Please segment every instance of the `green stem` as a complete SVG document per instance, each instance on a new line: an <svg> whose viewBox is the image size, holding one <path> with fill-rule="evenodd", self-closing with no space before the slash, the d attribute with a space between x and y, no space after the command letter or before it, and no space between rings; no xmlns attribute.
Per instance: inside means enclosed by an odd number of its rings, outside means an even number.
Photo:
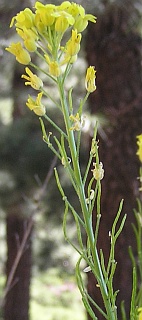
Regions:
<svg viewBox="0 0 142 320"><path fill-rule="evenodd" d="M52 79L56 84L56 79L53 77L47 72L41 68L35 65L35 64L31 62L28 64L37 70L40 71L44 74L48 76L48 78ZM46 62L45 58L43 57L44 62ZM39 55L38 50L36 53Z"/></svg>
<svg viewBox="0 0 142 320"><path fill-rule="evenodd" d="M41 90L46 97L51 100L54 104L55 105L60 109L60 106L54 98L47 92L42 88L42 90Z"/></svg>
<svg viewBox="0 0 142 320"><path fill-rule="evenodd" d="M68 140L68 137L67 136L61 128L60 130L60 126L59 128L58 125L57 126L55 122L51 120L51 118L46 115L48 114L45 114L44 117L56 130Z"/></svg>
<svg viewBox="0 0 142 320"><path fill-rule="evenodd" d="M116 313L113 309L110 300L108 293L107 287L104 279L98 254L95 242L93 229L92 222L89 217L89 214L86 202L85 192L81 175L80 168L77 158L77 153L75 141L73 132L70 128L69 110L66 99L62 84L62 78L59 77L57 81L59 90L62 109L66 128L68 139L69 145L72 161L74 172L74 176L76 180L79 198L83 215L85 224L86 230L90 244L90 248L92 253L93 261L94 259L95 271L95 275L99 284L102 296L105 306L108 317L109 320L116 320Z"/></svg>

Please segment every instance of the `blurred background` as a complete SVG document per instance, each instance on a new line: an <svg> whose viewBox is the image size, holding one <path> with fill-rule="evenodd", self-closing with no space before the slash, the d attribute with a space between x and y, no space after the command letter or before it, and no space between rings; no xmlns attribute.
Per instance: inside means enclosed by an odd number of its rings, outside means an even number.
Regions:
<svg viewBox="0 0 142 320"><path fill-rule="evenodd" d="M75 263L78 257L69 244L65 242L62 229L62 222L64 210L62 200L56 186L52 167L57 167L62 176L62 183L71 199L75 200L67 178L64 174L63 169L42 140L42 135L38 118L25 107L28 93L32 94L32 89L26 88L21 78L24 68L16 62L14 57L4 50L16 37L14 28L9 30L11 18L26 7L33 7L35 1L0 0L0 155L0 293L1 299L0 320L84 320L88 318L82 305L80 294L77 288L75 278ZM120 301L125 300L126 311L129 316L129 311L131 291L131 265L128 253L129 244L135 249L135 241L131 225L133 221L133 210L138 192L138 180L139 164L136 158L136 136L142 132L142 75L141 70L142 38L142 5L140 0L81 0L76 3L83 5L87 12L97 16L97 25L90 24L88 29L84 33L81 52L71 72L71 77L66 85L66 90L74 85L74 100L77 105L80 98L84 96L84 79L87 65L95 65L97 72L97 91L90 96L85 111L88 120L83 135L83 144L81 148L82 170L87 162L92 131L96 118L99 122L98 138L100 142L100 160L104 163L105 177L102 187L102 224L100 232L99 247L103 248L107 262L109 248L109 238L108 233L121 199L124 198L124 204L123 213L127 213L127 220L123 233L118 241L116 259L118 263L114 286L121 291L118 295L118 314L121 320L120 309ZM5 284L14 264L18 249L25 239L25 245L8 293L4 299L4 293ZM90 272L85 279L90 295L101 304L101 298L97 290L93 276ZM46 101L48 114L54 118L56 113L57 122L62 126L62 118L50 101ZM69 236L76 241L76 229L71 215L68 222L69 230ZM56 90L48 80L44 79L51 94L56 95ZM46 124L47 132L54 132L50 125ZM55 5L62 1L53 1ZM95 222L95 211L93 221Z"/></svg>

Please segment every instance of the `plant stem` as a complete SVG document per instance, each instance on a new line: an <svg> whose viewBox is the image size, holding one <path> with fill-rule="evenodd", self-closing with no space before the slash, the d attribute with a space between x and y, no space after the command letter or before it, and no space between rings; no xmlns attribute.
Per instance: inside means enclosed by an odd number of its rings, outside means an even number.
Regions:
<svg viewBox="0 0 142 320"><path fill-rule="evenodd" d="M69 110L63 88L63 84L62 79L60 76L57 81L59 90L62 109L66 128L71 156L73 165L75 182L77 186L78 195L80 202L83 215L84 219L86 232L89 240L91 250L94 263L94 267L95 273L96 278L100 287L101 292L102 296L105 306L108 317L108 320L116 320L116 310L113 310L110 299L109 297L107 288L102 271L100 262L97 250L95 241L93 228L91 219L90 219L88 210L86 202L85 192L81 175L79 163L78 161L76 145L73 131L70 128Z"/></svg>

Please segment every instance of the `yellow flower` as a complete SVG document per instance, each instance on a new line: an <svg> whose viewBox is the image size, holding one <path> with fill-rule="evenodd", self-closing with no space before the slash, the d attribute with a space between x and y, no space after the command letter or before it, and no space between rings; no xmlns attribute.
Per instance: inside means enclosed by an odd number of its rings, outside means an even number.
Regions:
<svg viewBox="0 0 142 320"><path fill-rule="evenodd" d="M87 91L91 93L92 92L96 90L95 80L96 78L96 71L93 66L90 66L87 70L85 81L85 86Z"/></svg>
<svg viewBox="0 0 142 320"><path fill-rule="evenodd" d="M69 1L65 1L62 3L57 8L58 15L60 13L62 17L66 17L67 21L68 21L69 25L74 25L76 20L76 16L77 17L81 15L83 18L85 14L85 12L84 8L80 5L77 4L73 2L71 4ZM61 14L60 12L61 10ZM74 28L75 30L75 27Z"/></svg>
<svg viewBox="0 0 142 320"><path fill-rule="evenodd" d="M27 67L26 66L25 70L28 75L28 76L26 75L22 75L21 78L23 78L27 80L27 82L25 82L25 85L29 85L36 90L38 90L43 87L43 83L42 81L37 75L33 74L31 70Z"/></svg>
<svg viewBox="0 0 142 320"><path fill-rule="evenodd" d="M49 56L50 55L46 54L44 56L48 64L49 68L49 74L52 76L57 77L59 76L61 71L60 68L60 67L57 61L52 61Z"/></svg>
<svg viewBox="0 0 142 320"><path fill-rule="evenodd" d="M90 21L94 23L96 23L96 17L90 14L86 14L86 16L85 14L83 18L82 16L77 17L76 22L75 20L74 28L77 29L78 32L81 32L85 30L88 25L88 21Z"/></svg>
<svg viewBox="0 0 142 320"><path fill-rule="evenodd" d="M17 34L24 40L24 44L27 50L32 52L36 51L37 47L36 42L37 39L38 41L38 37L36 33L32 30L28 29L24 27L23 26L23 30L18 28L16 28Z"/></svg>
<svg viewBox="0 0 142 320"><path fill-rule="evenodd" d="M24 49L23 48L20 42L16 43L11 43L11 45L7 48L5 49L14 55L16 56L16 60L20 63L26 65L30 63L31 59L29 53Z"/></svg>
<svg viewBox="0 0 142 320"><path fill-rule="evenodd" d="M66 11L72 15L75 19L79 16L84 17L85 15L85 10L82 6L77 4L73 2L66 5ZM63 1L63 5L65 3L68 3L68 1L64 2Z"/></svg>
<svg viewBox="0 0 142 320"><path fill-rule="evenodd" d="M68 9L71 5L72 4L68 1L64 1L58 6L57 7L58 11L64 11L62 10L67 11Z"/></svg>
<svg viewBox="0 0 142 320"><path fill-rule="evenodd" d="M35 16L35 23L38 28L40 25L40 30L42 24L47 27L52 26L55 20L55 16L54 18L53 14L55 7L56 6L51 4L45 5L41 4L43 3L37 2L35 4L36 11Z"/></svg>
<svg viewBox="0 0 142 320"><path fill-rule="evenodd" d="M102 180L104 176L104 171L102 162L101 161L98 165L95 163L93 163L94 169L90 170L93 172L93 177L97 180Z"/></svg>
<svg viewBox="0 0 142 320"><path fill-rule="evenodd" d="M32 28L34 25L34 13L28 8L24 9L26 10L21 11L15 16L12 18L10 25L10 27L12 27L16 19L16 27L21 28L25 27L28 28Z"/></svg>
<svg viewBox="0 0 142 320"><path fill-rule="evenodd" d="M76 62L77 58L77 54L71 57L66 54L64 57L64 58L61 62L60 64L61 66L67 64L68 63L72 64Z"/></svg>
<svg viewBox="0 0 142 320"><path fill-rule="evenodd" d="M51 76L58 77L60 74L60 68L58 63L56 62L58 61L53 61L49 63L49 73Z"/></svg>
<svg viewBox="0 0 142 320"><path fill-rule="evenodd" d="M48 12L53 12L53 10L57 7L53 4L49 4L45 5L38 1L36 2L34 7L38 10L43 9L44 10L45 9L46 11L46 8Z"/></svg>
<svg viewBox="0 0 142 320"><path fill-rule="evenodd" d="M30 110L34 111L35 114L39 116L41 116L45 115L46 111L45 107L41 102L42 94L44 93L40 92L37 97L35 101L29 94L28 102L27 100L26 104Z"/></svg>
<svg viewBox="0 0 142 320"><path fill-rule="evenodd" d="M94 23L96 22L96 17L93 15L89 14L85 14L85 10L82 6L77 4L73 2L71 3L67 1L64 1L60 6L62 10L64 10L70 14L71 14L73 18L74 16L75 22L73 26L75 30L76 28L78 32L82 32L87 26L88 25L88 21L90 21Z"/></svg>
<svg viewBox="0 0 142 320"><path fill-rule="evenodd" d="M77 30L72 30L72 35L70 39L69 40L66 45L65 52L67 56L71 57L77 54L78 54L78 53L80 49L81 36L80 32L78 35Z"/></svg>
<svg viewBox="0 0 142 320"><path fill-rule="evenodd" d="M63 33L66 31L70 24L72 26L74 24L75 20L72 15L67 12L65 11L67 10L60 10L61 8L59 5L56 10L53 14L53 15L55 18L55 31Z"/></svg>
<svg viewBox="0 0 142 320"><path fill-rule="evenodd" d="M136 153L140 161L142 162L142 134L141 134L137 136L137 142L138 148L137 153Z"/></svg>
<svg viewBox="0 0 142 320"><path fill-rule="evenodd" d="M58 32L62 32L62 33L66 31L69 26L68 19L67 21L66 17L63 17L61 16L57 18L55 24L55 30Z"/></svg>
<svg viewBox="0 0 142 320"><path fill-rule="evenodd" d="M63 65L67 63L73 64L76 60L77 59L77 55L80 49L81 36L80 32L79 34L77 34L77 30L72 30L72 35L71 37L66 44L65 48L63 48L61 49L65 52L63 62L62 60L61 65Z"/></svg>

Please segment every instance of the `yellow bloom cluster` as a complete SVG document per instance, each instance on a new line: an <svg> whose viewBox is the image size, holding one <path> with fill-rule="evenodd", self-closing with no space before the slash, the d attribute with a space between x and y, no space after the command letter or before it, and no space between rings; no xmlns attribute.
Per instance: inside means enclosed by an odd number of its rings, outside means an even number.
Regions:
<svg viewBox="0 0 142 320"><path fill-rule="evenodd" d="M57 62L59 65L62 58L61 52L65 54L64 64L68 62L73 61L72 57L76 55L79 51L80 47L81 36L81 32L87 27L89 21L96 22L96 17L90 14L86 14L84 8L80 5L73 2L65 1L58 6L51 4L47 4L45 5L38 1L34 5L35 12L33 12L28 8L25 9L12 18L10 26L11 27L15 24L17 34L19 35L22 41L22 44L12 43L9 48L5 49L15 55L17 60L21 63L26 65L30 63L31 58L28 52L41 51L39 52L45 55L48 54L50 63ZM67 42L61 50L61 41L65 32L68 28L72 28L72 33L71 37ZM18 44L18 50L16 49Z"/></svg>
<svg viewBox="0 0 142 320"><path fill-rule="evenodd" d="M138 148L137 153L136 153L140 161L142 162L142 134L141 134L137 136L137 142Z"/></svg>
<svg viewBox="0 0 142 320"><path fill-rule="evenodd" d="M17 43L12 43L5 49L13 54L18 62L25 65L33 65L32 60L32 53L34 52L44 60L47 65L49 76L55 80L61 75L62 65L67 64L71 64L75 62L80 48L80 44L82 36L81 34L87 26L89 21L96 23L96 18L94 15L85 13L85 9L80 5L73 2L67 1L62 2L61 5L57 6L53 4L47 4L45 5L38 1L34 4L34 10L27 8L20 12L11 19L10 27L16 26L16 31L20 39ZM29 85L36 90L42 91L43 84L41 79L34 74L32 72L29 68L24 69L28 75L21 75L26 80L25 85ZM41 99L42 95L38 95L35 101L30 97L26 105L37 114L42 116L45 112L45 109L41 103ZM91 73L91 78L87 79L87 89L90 93L95 88L94 79ZM71 35L63 47L62 40L64 35L68 28L71 33ZM77 119L75 128L79 124L79 120ZM38 102L40 106L36 106Z"/></svg>

